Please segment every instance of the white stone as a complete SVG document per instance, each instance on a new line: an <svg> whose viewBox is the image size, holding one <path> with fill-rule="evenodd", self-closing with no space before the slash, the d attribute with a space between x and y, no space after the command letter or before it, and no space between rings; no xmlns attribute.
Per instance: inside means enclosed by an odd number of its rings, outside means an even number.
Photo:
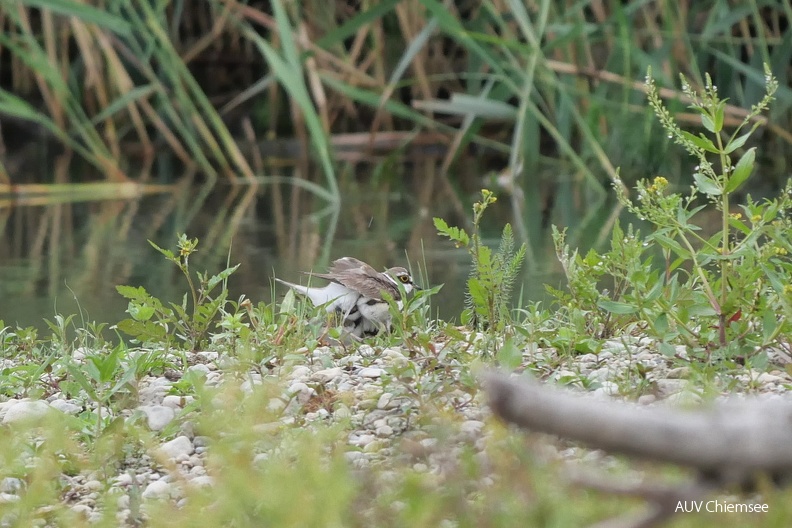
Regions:
<svg viewBox="0 0 792 528"><path fill-rule="evenodd" d="M194 451L194 447L190 439L185 436L180 436L172 440L161 445L158 451L170 459L175 459L181 455L190 456Z"/></svg>
<svg viewBox="0 0 792 528"><path fill-rule="evenodd" d="M133 476L128 473L120 473L116 478L114 483L118 486L127 486L131 485L133 481Z"/></svg>
<svg viewBox="0 0 792 528"><path fill-rule="evenodd" d="M214 480L211 476L205 475L201 475L203 476L198 476L189 481L192 486L203 488L211 488L214 484Z"/></svg>
<svg viewBox="0 0 792 528"><path fill-rule="evenodd" d="M600 386L601 392L609 396L612 396L620 394L620 390L619 385L615 383L610 381L603 381Z"/></svg>
<svg viewBox="0 0 792 528"><path fill-rule="evenodd" d="M247 394L252 394L255 386L261 385L262 382L261 379L249 379L245 381L240 385L240 390Z"/></svg>
<svg viewBox="0 0 792 528"><path fill-rule="evenodd" d="M146 414L148 427L153 431L160 431L170 423L175 417L175 412L173 408L160 405L148 405L137 408L141 411Z"/></svg>
<svg viewBox="0 0 792 528"><path fill-rule="evenodd" d="M303 404L310 400L310 399L315 393L314 389L302 382L295 382L287 390L288 394L295 398L299 404Z"/></svg>
<svg viewBox="0 0 792 528"><path fill-rule="evenodd" d="M15 494L19 492L23 487L23 482L21 479L13 477L7 477L0 480L0 492L5 493L10 493Z"/></svg>
<svg viewBox="0 0 792 528"><path fill-rule="evenodd" d="M375 440L376 440L376 436L369 434L362 434L355 439L351 440L351 443L359 447L364 447Z"/></svg>
<svg viewBox="0 0 792 528"><path fill-rule="evenodd" d="M51 409L50 405L43 401L39 400L31 401L20 401L16 404L8 408L3 418L2 424L8 424L20 422L28 420L34 420L45 416Z"/></svg>
<svg viewBox="0 0 792 528"><path fill-rule="evenodd" d="M610 368L604 367L592 371L588 374L588 378L592 381L603 382L607 380L611 377Z"/></svg>
<svg viewBox="0 0 792 528"><path fill-rule="evenodd" d="M657 379L655 382L659 397L664 398L682 391L688 383L684 380L678 379Z"/></svg>
<svg viewBox="0 0 792 528"><path fill-rule="evenodd" d="M782 377L764 372L757 376L756 381L763 384L776 383L786 381Z"/></svg>
<svg viewBox="0 0 792 528"><path fill-rule="evenodd" d="M118 508L122 510L125 509L129 508L130 504L130 499L129 495L125 494L119 496L116 503Z"/></svg>
<svg viewBox="0 0 792 528"><path fill-rule="evenodd" d="M75 513L79 515L83 515L87 516L92 512L92 508L84 504L75 504L71 506L71 510Z"/></svg>
<svg viewBox="0 0 792 528"><path fill-rule="evenodd" d="M293 380L304 379L311 375L311 371L310 368L304 365L297 365L292 371L289 375L289 379Z"/></svg>
<svg viewBox="0 0 792 528"><path fill-rule="evenodd" d="M460 429L463 432L469 434L477 434L481 431L485 424L483 422L476 420L467 420L461 424Z"/></svg>
<svg viewBox="0 0 792 528"><path fill-rule="evenodd" d="M652 394L644 394L639 397L637 401L638 404L645 405L653 403L657 400L656 396Z"/></svg>
<svg viewBox="0 0 792 528"><path fill-rule="evenodd" d="M56 399L51 402L50 405L52 408L67 414L75 415L82 411L82 407L73 403L63 400Z"/></svg>
<svg viewBox="0 0 792 528"><path fill-rule="evenodd" d="M162 405L170 408L176 410L181 408L183 402L184 404L188 403L187 398L193 398L191 397L186 397L175 395L168 395L163 398Z"/></svg>
<svg viewBox="0 0 792 528"><path fill-rule="evenodd" d="M145 499L157 499L168 498L170 495L171 485L163 480L157 480L150 483L142 493L142 497Z"/></svg>
<svg viewBox="0 0 792 528"><path fill-rule="evenodd" d="M340 367L334 367L332 368L324 369L316 372L310 376L310 380L322 383L326 383L333 380L343 374L344 370Z"/></svg>
<svg viewBox="0 0 792 528"><path fill-rule="evenodd" d="M366 367L361 369L358 373L359 376L366 378L377 378L383 375L385 371L383 369L374 367Z"/></svg>
<svg viewBox="0 0 792 528"><path fill-rule="evenodd" d="M0 493L0 504L6 504L16 502L20 500L21 498L19 495L7 493Z"/></svg>
<svg viewBox="0 0 792 528"><path fill-rule="evenodd" d="M333 412L333 416L334 420L338 421L348 419L352 416L352 413L348 406L344 405L345 404L340 404Z"/></svg>
<svg viewBox="0 0 792 528"><path fill-rule="evenodd" d="M198 364L188 367L187 370L189 372L195 372L201 374L205 376L209 374L210 370L210 366L203 364Z"/></svg>
<svg viewBox="0 0 792 528"><path fill-rule="evenodd" d="M376 428L376 435L380 437L389 437L393 435L393 428L387 425L383 425Z"/></svg>
<svg viewBox="0 0 792 528"><path fill-rule="evenodd" d="M89 489L93 491L97 491L101 489L102 488L102 484L100 481L96 480L89 480L84 484L85 488Z"/></svg>

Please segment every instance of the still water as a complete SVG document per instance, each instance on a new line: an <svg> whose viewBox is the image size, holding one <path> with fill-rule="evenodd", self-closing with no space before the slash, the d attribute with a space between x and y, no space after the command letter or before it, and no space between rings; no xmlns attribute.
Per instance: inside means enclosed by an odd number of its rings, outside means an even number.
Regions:
<svg viewBox="0 0 792 528"><path fill-rule="evenodd" d="M231 300L244 296L256 303L284 295L283 287L273 285L273 275L292 281L306 281L299 271L323 271L331 259L353 255L380 269L395 265L410 266L416 279L425 286L444 284L431 309L443 319L457 320L463 307L465 283L469 268L469 254L437 235L431 217L440 215L452 225L462 225L477 194L472 191L455 204L432 192L423 197L403 191L365 189L352 185L346 189L339 209L333 211L306 191L296 192L293 186L260 185L256 187L194 186L183 184L164 192L127 200L67 200L55 204L50 197L42 201L28 200L0 203L0 233L3 250L0 254L0 318L7 325L46 327L43 320L59 315L77 314L77 324L90 321L114 323L124 318L127 302L114 290L116 285L144 286L154 297L178 302L188 290L176 266L164 259L147 241L174 250L179 232L200 239L199 250L189 263L193 271L217 272L229 265L241 264L229 283ZM502 226L520 216L522 234L529 240L529 257L514 296L521 294L524 301L545 299L544 283L563 288L563 277L553 249L549 226L542 224L542 212L522 209L515 213L515 203L505 192L486 214L483 229L486 243L496 246ZM572 203L569 210L557 209L550 218L555 224L572 217L579 224L569 237L591 247L606 231L613 209L600 204L597 210ZM581 223L587 214L597 216L596 221Z"/></svg>

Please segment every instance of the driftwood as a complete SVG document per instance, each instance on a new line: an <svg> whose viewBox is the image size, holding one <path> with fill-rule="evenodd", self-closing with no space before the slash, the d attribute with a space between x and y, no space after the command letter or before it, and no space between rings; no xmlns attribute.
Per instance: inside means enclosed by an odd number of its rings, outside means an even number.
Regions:
<svg viewBox="0 0 792 528"><path fill-rule="evenodd" d="M596 484L594 479L584 479L591 487L642 496L654 505L648 513L630 522L619 522L600 526L653 526L674 513L673 506L680 500L688 500L705 495L721 487L736 486L751 490L759 476L779 485L792 481L792 400L747 398L725 400L697 410L684 410L661 406L648 408L625 402L607 401L547 386L525 378L516 379L503 374L491 373L484 380L492 410L506 421L532 430L582 442L591 447L654 461L677 464L697 471L699 479L685 487L664 488L615 484Z"/></svg>

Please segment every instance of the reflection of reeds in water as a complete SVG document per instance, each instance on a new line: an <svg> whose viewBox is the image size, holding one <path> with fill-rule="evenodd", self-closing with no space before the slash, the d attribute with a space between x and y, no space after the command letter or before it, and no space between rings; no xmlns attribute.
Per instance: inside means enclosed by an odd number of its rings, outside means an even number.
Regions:
<svg viewBox="0 0 792 528"><path fill-rule="evenodd" d="M126 305L114 291L115 284L143 285L158 297L179 302L185 289L175 267L150 248L146 239L172 249L179 232L200 239L199 251L191 258L191 269L216 273L228 264L242 264L230 281L233 299L242 293L256 301L269 299L272 272L286 279L305 280L297 272L324 269L332 258L355 255L379 269L409 263L426 284L448 283L438 301L449 307L461 306L468 263L465 254L437 238L431 218L439 215L458 225L465 225L465 188L453 189L442 175L442 158L429 155L408 159L378 155L374 164L360 158L346 163L340 172L339 187L344 200L340 208L328 208L321 194L311 191L311 182L317 181L317 166L305 164L306 173L294 176L302 168L288 167L282 162L263 156L255 170L273 175L262 179L266 184L234 186L192 185L189 177L179 178L179 185L148 185L128 182L57 186L16 186L17 193L0 199L0 243L8 250L0 254L0 288L4 293L1 304L38 301L39 318L52 316L55 298L74 295L94 319L112 313L120 317ZM506 221L527 221L526 211L512 209L505 198L493 210L491 232L496 233ZM472 159L456 176L472 193L482 185L480 166ZM554 259L552 251L544 251L539 233L535 242L542 256ZM65 161L55 161L56 171L76 170ZM154 180L152 174L140 174L138 181ZM54 175L55 182L64 178L61 174ZM9 317L0 309L0 319Z"/></svg>

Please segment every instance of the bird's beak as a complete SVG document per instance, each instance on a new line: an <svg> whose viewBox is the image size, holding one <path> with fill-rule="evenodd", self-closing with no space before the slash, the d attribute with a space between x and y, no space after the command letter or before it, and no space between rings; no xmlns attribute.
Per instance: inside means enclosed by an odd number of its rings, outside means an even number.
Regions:
<svg viewBox="0 0 792 528"><path fill-rule="evenodd" d="M424 289L418 285L419 284L413 283L413 288L418 291L420 291Z"/></svg>

